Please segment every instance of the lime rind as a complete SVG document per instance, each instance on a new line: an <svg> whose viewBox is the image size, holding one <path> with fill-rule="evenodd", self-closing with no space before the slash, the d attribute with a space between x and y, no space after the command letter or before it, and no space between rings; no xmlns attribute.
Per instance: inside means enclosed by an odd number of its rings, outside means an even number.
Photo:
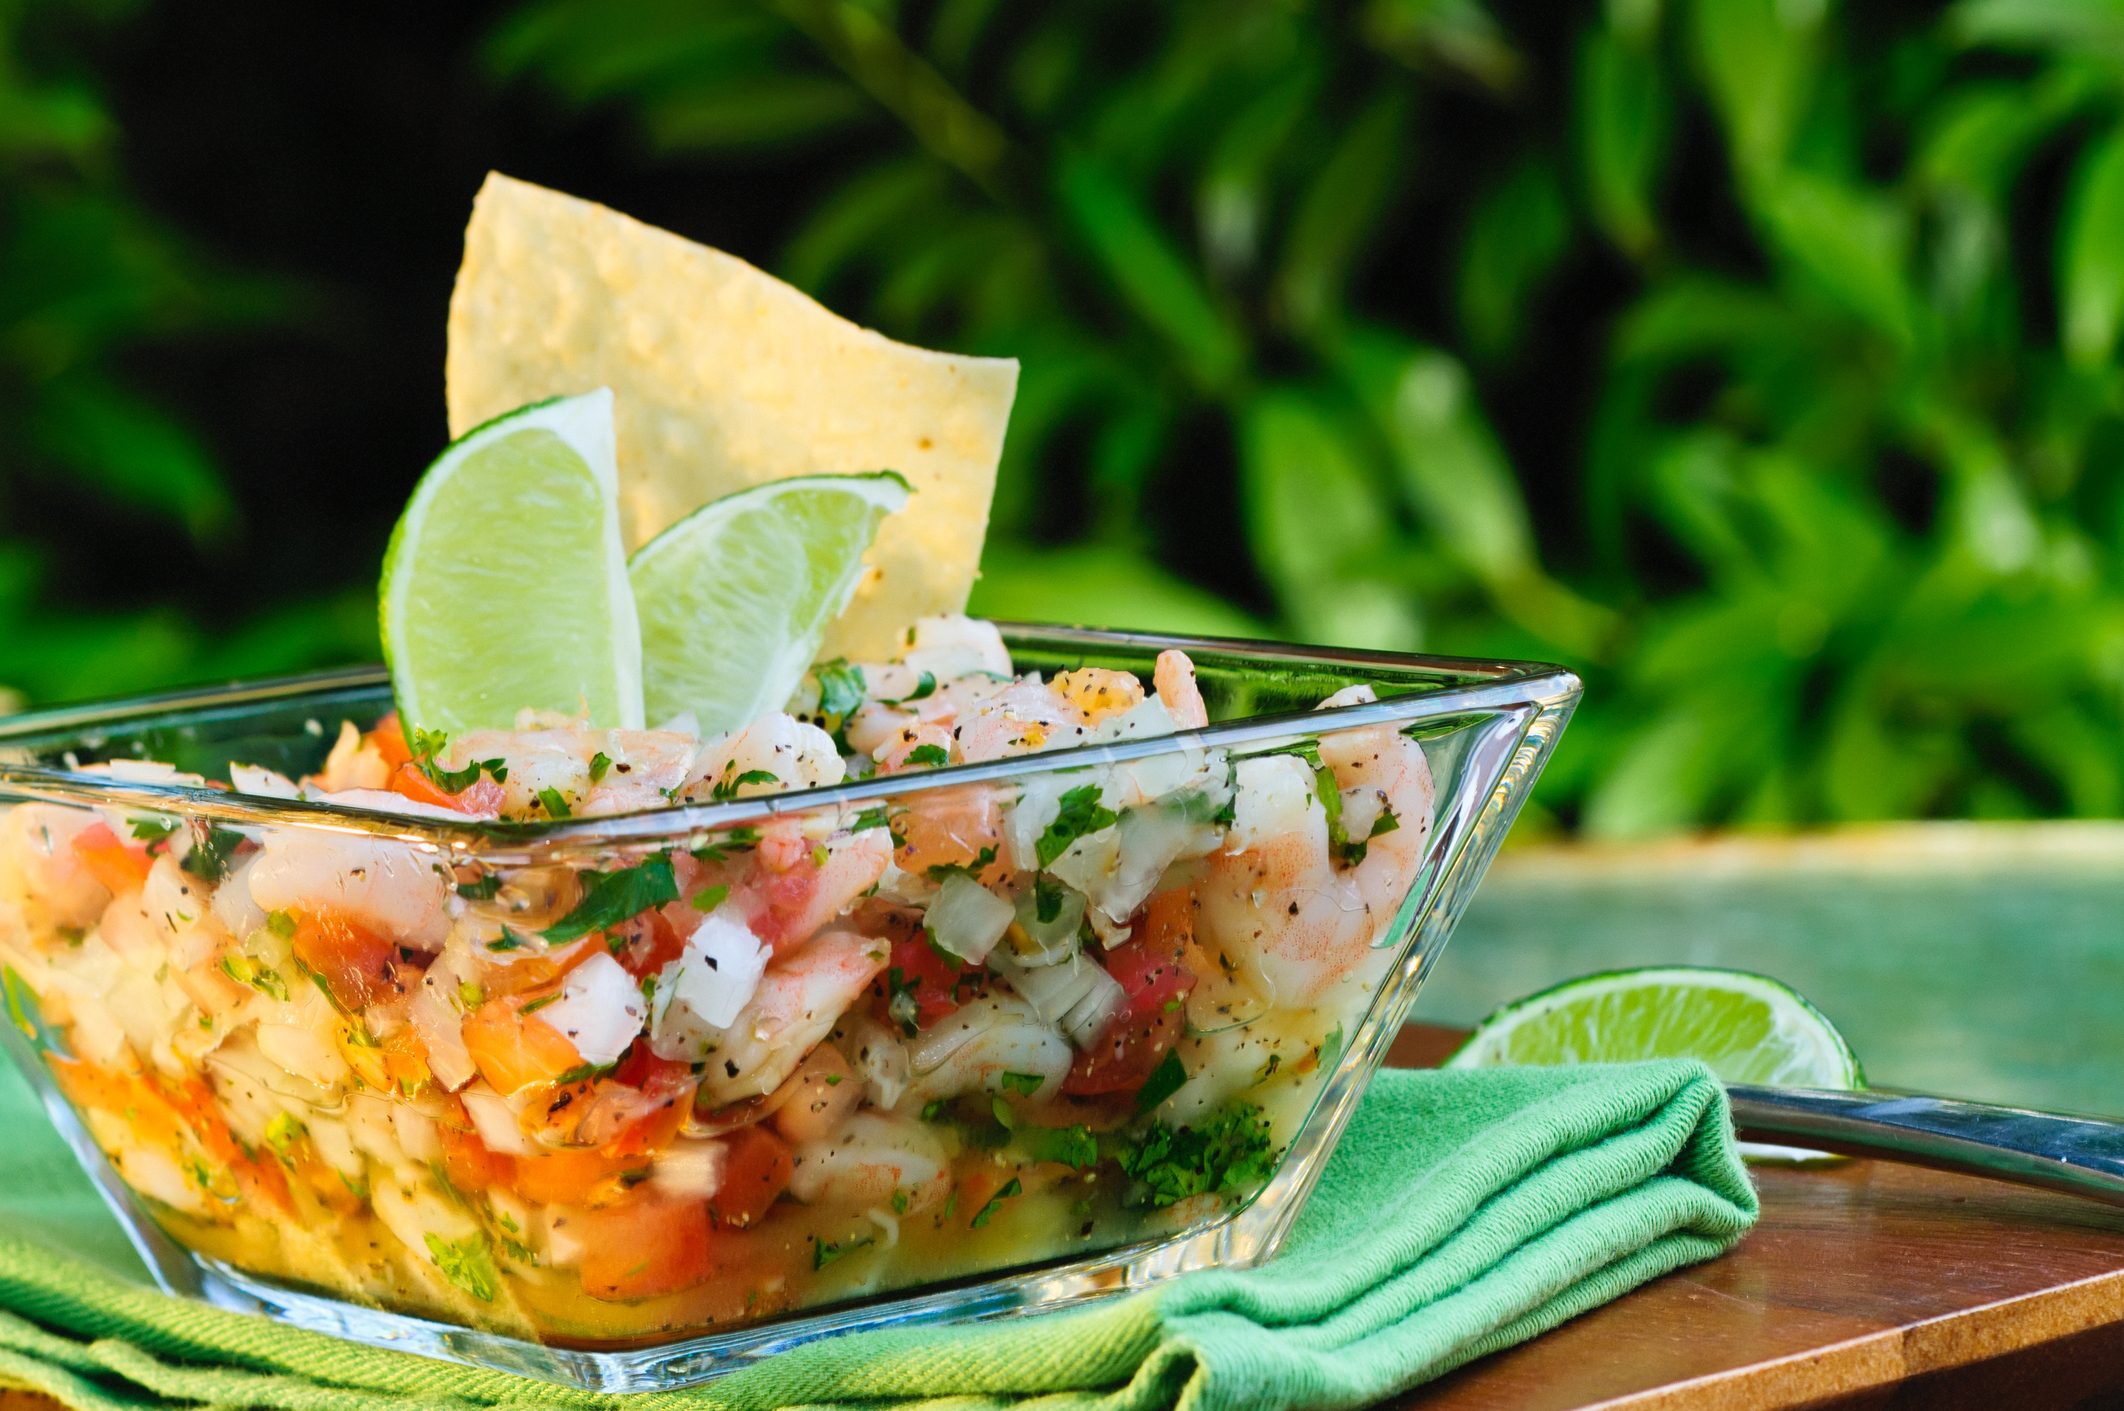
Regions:
<svg viewBox="0 0 2124 1411"><path fill-rule="evenodd" d="M511 728L523 707L587 715L594 726L639 728L643 722L640 632L620 532L612 395L603 389L533 403L477 426L447 447L422 476L387 545L379 597L380 630L401 716L409 725L449 732Z"/></svg>
<svg viewBox="0 0 2124 1411"><path fill-rule="evenodd" d="M1853 1089L1865 1086L1864 1072L1858 1058L1827 1016L1787 984L1750 972L1709 967L1667 966L1610 971L1569 980L1504 1006L1485 1018L1445 1066L1541 1065L1681 1056L1703 1058L1724 1081Z"/></svg>
<svg viewBox="0 0 2124 1411"><path fill-rule="evenodd" d="M890 470L850 475L801 476L770 482L722 497L687 514L634 552L627 567L641 621L646 714L659 722L689 714L702 734L735 729L785 705L817 655L830 624L845 610L863 578L866 556L884 519L907 504L911 491L905 478Z"/></svg>

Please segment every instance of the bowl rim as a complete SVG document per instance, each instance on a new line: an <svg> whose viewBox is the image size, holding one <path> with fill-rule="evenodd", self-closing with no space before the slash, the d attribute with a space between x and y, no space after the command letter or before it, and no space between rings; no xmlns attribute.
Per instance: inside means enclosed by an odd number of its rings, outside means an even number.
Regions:
<svg viewBox="0 0 2124 1411"><path fill-rule="evenodd" d="M509 863L582 849L668 842L697 834L720 833L823 807L873 805L938 789L1098 768L1183 750L1275 745L1330 730L1413 723L1529 705L1556 706L1580 695L1581 679L1566 667L1534 661L1465 658L1245 639L997 621L1007 645L1054 650L1166 650L1331 671L1472 676L1475 681L1444 681L1371 702L1255 715L1161 736L1101 743L719 802L676 805L617 814L543 821L448 820L342 805L244 794L209 786L130 780L81 770L0 761L0 800L127 807L233 824L388 837L430 850ZM0 721L0 751L31 737L89 733L151 718L197 714L208 718L389 686L389 672L373 664L34 710Z"/></svg>

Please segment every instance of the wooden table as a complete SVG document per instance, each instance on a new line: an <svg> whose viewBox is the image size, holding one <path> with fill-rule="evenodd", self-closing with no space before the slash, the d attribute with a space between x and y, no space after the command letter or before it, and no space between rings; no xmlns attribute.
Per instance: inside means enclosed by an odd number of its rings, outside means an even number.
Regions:
<svg viewBox="0 0 2124 1411"><path fill-rule="evenodd" d="M1410 1394L1397 1405L1408 1411L1572 1411L1593 1407L1653 1411L1745 1411L1806 1406L1964 1408L2003 1411L2124 1404L2124 1209L1990 1181L1871 1161L1852 1161L1832 1167L1756 1169L1763 1210L1760 1224L1730 1255L1664 1278L1518 1348L1493 1356ZM1435 1062L1458 1038L1453 1030L1411 1026L1388 1061L1410 1067Z"/></svg>
<svg viewBox="0 0 2124 1411"><path fill-rule="evenodd" d="M2124 1404L2124 1210L2003 1184L1866 1160L1826 1168L1757 1170L1764 1211L1759 1227L1725 1257L1666 1277L1518 1348L1484 1360L1404 1397L1394 1411L1756 1411L1807 1406L2025 1411ZM1454 1030L1412 1025L1389 1061L1418 1067L1437 1061L1459 1038ZM0 1391L0 1411L54 1411L55 1404L32 1394Z"/></svg>

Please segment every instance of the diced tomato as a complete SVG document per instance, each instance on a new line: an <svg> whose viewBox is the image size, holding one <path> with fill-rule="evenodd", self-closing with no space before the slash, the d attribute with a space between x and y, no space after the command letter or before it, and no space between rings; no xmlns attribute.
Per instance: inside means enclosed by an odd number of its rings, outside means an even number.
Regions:
<svg viewBox="0 0 2124 1411"><path fill-rule="evenodd" d="M101 885L115 896L138 890L143 886L152 867L152 861L144 846L128 844L120 840L107 825L99 822L77 833L72 845L78 858Z"/></svg>
<svg viewBox="0 0 2124 1411"><path fill-rule="evenodd" d="M557 981L604 948L602 941L594 937L588 937L540 954L526 954L506 964L489 967L485 982L489 994L531 996L532 992L551 990Z"/></svg>
<svg viewBox="0 0 2124 1411"><path fill-rule="evenodd" d="M739 1129L724 1138L725 1154L721 1185L707 1205L720 1225L743 1227L756 1224L788 1185L794 1170L794 1157L789 1145L759 1125Z"/></svg>
<svg viewBox="0 0 2124 1411"><path fill-rule="evenodd" d="M221 1114L218 1100L204 1079L193 1077L178 1081L165 1081L162 1085L167 1099L189 1128L210 1162L231 1172L243 1197L253 1206L292 1214L293 1204L283 1169L271 1158L260 1160L243 1148Z"/></svg>
<svg viewBox="0 0 2124 1411"><path fill-rule="evenodd" d="M291 945L297 959L324 979L339 1006L353 1012L397 993L400 964L396 946L389 939L335 912L298 913Z"/></svg>
<svg viewBox="0 0 2124 1411"><path fill-rule="evenodd" d="M1198 980L1182 961L1192 932L1192 900L1184 888L1154 895L1130 939L1104 954L1107 971L1122 987L1127 998L1091 1045L1077 1055L1063 1085L1066 1094L1093 1095L1134 1091L1140 1087L1182 1033L1184 1003Z"/></svg>
<svg viewBox="0 0 2124 1411"><path fill-rule="evenodd" d="M462 1038L476 1067L491 1085L506 1096L538 1083L549 1083L584 1063L574 1044L535 1013L523 1014L526 996L518 994L490 998L469 1014L462 1025Z"/></svg>
<svg viewBox="0 0 2124 1411"><path fill-rule="evenodd" d="M671 1293L697 1285L709 1276L711 1233L707 1211L699 1202L644 1198L575 1215L585 1251L580 1273L584 1293L603 1300L630 1300Z"/></svg>
<svg viewBox="0 0 2124 1411"><path fill-rule="evenodd" d="M413 755L405 737L398 713L394 710L381 717L374 728L365 734L364 742L382 757L387 767L395 771L398 767L411 761Z"/></svg>
<svg viewBox="0 0 2124 1411"><path fill-rule="evenodd" d="M980 967L970 967L945 957L923 934L893 940L886 970L871 987L879 1003L879 1013L887 1023L899 1028L904 1015L892 1011L895 994L911 994L915 1005L914 1022L918 1028L926 1028L958 1009L980 977Z"/></svg>
<svg viewBox="0 0 2124 1411"><path fill-rule="evenodd" d="M452 1184L461 1191L479 1193L498 1186L508 1187L515 1177L515 1163L509 1155L490 1151L475 1132L444 1120L438 1126L443 1152L443 1167Z"/></svg>
<svg viewBox="0 0 2124 1411"><path fill-rule="evenodd" d="M617 1155L595 1148L555 1148L534 1156L513 1158L513 1189L526 1199L536 1203L587 1206L613 1198L622 1188L621 1177L631 1170L639 1170L643 1164L639 1156Z"/></svg>
<svg viewBox="0 0 2124 1411"><path fill-rule="evenodd" d="M45 1058L60 1090L76 1108L103 1112L124 1119L132 1135L143 1143L167 1151L178 1151L184 1142L184 1126L178 1113L162 1094L141 1075L103 1067L49 1052Z"/></svg>
<svg viewBox="0 0 2124 1411"><path fill-rule="evenodd" d="M672 921L664 914L665 908L644 913L630 919L606 934L607 945L618 942L619 948L613 952L623 967L638 979L657 973L683 953L684 942Z"/></svg>

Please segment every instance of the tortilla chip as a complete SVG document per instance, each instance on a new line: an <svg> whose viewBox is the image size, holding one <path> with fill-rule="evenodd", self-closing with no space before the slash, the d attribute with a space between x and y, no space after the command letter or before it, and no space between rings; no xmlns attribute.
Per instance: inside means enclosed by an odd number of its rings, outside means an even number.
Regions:
<svg viewBox="0 0 2124 1411"><path fill-rule="evenodd" d="M476 198L450 308L446 378L452 436L527 402L607 386L615 393L622 522L631 550L706 501L756 484L804 474L897 470L916 491L907 509L886 520L870 553L871 570L826 640L825 654L874 659L889 655L899 634L917 615L962 611L977 569L1017 374L1016 361L951 355L902 345L836 316L799 291L735 258L579 199L492 173Z"/></svg>

